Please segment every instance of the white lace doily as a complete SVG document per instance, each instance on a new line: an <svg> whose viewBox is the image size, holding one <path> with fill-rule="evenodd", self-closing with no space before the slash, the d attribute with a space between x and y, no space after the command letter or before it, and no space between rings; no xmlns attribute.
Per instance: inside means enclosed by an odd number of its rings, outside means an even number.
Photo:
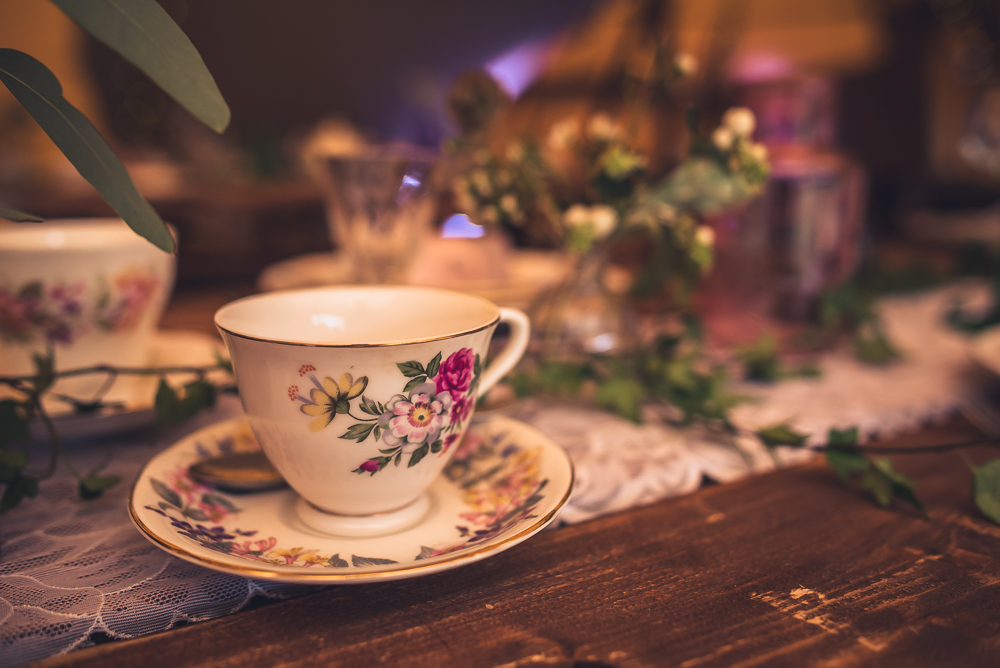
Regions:
<svg viewBox="0 0 1000 668"><path fill-rule="evenodd" d="M129 638L171 628L179 622L204 620L240 610L256 595L284 598L311 589L304 586L262 582L214 572L176 559L148 543L132 525L125 506L129 487L144 463L163 446L208 423L239 413L239 403L228 397L214 413L162 438L158 447L136 437L72 446L70 455L79 470L88 470L114 451L108 473L120 475L124 482L97 501L78 502L72 478L64 472L44 483L41 495L4 516L0 528L0 666L15 666L97 642L103 638ZM950 288L920 295L885 300L880 307L887 332L906 357L887 369L860 365L845 353L829 354L823 361L821 378L789 380L772 386L741 385L737 390L758 399L735 409L735 422L748 429L784 420L821 440L829 426L858 425L868 435L909 430L952 411L969 392L967 338L946 328L941 315L959 294L982 298L982 289ZM577 480L573 496L560 519L571 524L697 489L704 476L723 482L775 467L772 458L753 438L742 438L738 449L693 430L683 431L659 424L636 425L590 408L527 402L516 417L527 420L567 448L575 463ZM778 455L787 464L809 454L785 448Z"/></svg>

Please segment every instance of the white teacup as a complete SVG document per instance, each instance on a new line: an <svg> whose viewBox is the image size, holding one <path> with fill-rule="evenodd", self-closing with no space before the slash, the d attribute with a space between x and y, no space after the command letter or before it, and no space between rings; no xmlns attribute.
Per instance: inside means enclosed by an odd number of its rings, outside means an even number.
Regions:
<svg viewBox="0 0 1000 668"><path fill-rule="evenodd" d="M33 354L44 353L50 345L55 353L56 369L63 370L105 363L120 366L140 366L148 363L153 336L173 284L176 257L163 252L133 232L121 219L52 220L43 223L0 225L0 375L20 375L34 372ZM64 379L58 389L69 394L87 394L103 384L105 377Z"/></svg>
<svg viewBox="0 0 1000 668"><path fill-rule="evenodd" d="M484 299L449 291L418 287L358 286L276 292L245 298L222 307L214 318L230 351L242 402L252 428L272 463L300 496L298 516L315 529L340 536L376 535L401 530L419 521L428 507L426 491L456 450L474 412L475 402L518 362L528 344L530 325L523 312L499 307ZM492 334L500 321L512 329L506 346L488 366L484 361Z"/></svg>

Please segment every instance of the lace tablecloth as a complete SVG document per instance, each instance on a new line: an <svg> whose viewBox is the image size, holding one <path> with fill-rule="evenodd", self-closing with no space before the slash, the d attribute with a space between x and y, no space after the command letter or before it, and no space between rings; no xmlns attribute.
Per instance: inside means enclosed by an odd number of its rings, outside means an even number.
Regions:
<svg viewBox="0 0 1000 668"><path fill-rule="evenodd" d="M78 502L72 478L64 472L44 483L40 497L27 501L3 518L0 527L0 665L14 666L109 639L130 638L171 628L179 622L206 620L240 610L255 596L285 598L310 590L307 586L258 581L215 572L174 558L150 544L134 528L125 509L130 483L150 456L185 433L240 412L238 401L224 400L215 411L151 444L148 436L75 444L69 454L80 470L87 470L114 452L109 471L126 481L97 501ZM941 320L944 310L961 294L981 299L984 291L977 288L949 288L919 295L886 300L879 306L887 332L904 354L904 361L882 369L861 365L844 353L832 353L823 360L821 378L789 380L772 386L740 386L738 391L756 398L734 410L735 422L748 429L785 420L820 439L829 427L859 426L867 436L908 430L952 412L972 390L967 338L948 330ZM775 467L774 459L753 439L741 439L739 450L697 431L675 429L659 424L634 425L611 415L571 406L526 402L515 416L540 428L570 452L577 470L576 488L559 521L573 523L695 490L706 476L722 483ZM782 448L779 461L790 464L809 454Z"/></svg>

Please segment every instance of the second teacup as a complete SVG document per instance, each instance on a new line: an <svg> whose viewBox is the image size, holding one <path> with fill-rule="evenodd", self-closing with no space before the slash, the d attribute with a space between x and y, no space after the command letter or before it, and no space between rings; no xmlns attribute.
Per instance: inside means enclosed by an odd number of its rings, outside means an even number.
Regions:
<svg viewBox="0 0 1000 668"><path fill-rule="evenodd" d="M469 295L429 288L372 286L327 288L271 293L238 300L218 310L215 319L231 355L243 405L251 426L270 460L303 499L298 508L300 518L317 530L342 535L374 535L398 531L419 521L427 507L426 490L445 466L469 424L477 400L517 363L528 344L529 324L526 315ZM509 342L488 366L485 361L489 340L500 321L510 324Z"/></svg>

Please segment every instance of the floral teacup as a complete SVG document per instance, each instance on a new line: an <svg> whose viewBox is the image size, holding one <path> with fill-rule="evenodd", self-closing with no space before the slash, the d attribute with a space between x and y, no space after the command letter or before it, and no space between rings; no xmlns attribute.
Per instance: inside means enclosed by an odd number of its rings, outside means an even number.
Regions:
<svg viewBox="0 0 1000 668"><path fill-rule="evenodd" d="M227 304L214 317L230 352L243 404L252 428L269 459L300 496L298 516L316 530L339 535L376 535L401 530L419 521L429 505L425 492L448 462L470 422L477 400L517 363L527 346L530 325L524 314L469 295L430 288L371 286L287 291L254 296ZM500 321L510 325L509 343L488 366L485 360L492 333Z"/></svg>
<svg viewBox="0 0 1000 668"><path fill-rule="evenodd" d="M33 356L52 349L58 371L106 363L121 366L141 366L148 363L154 333L173 284L176 258L160 250L133 232L121 219L55 220L37 224L0 225L0 375L24 375L34 373ZM66 394L85 395L98 389L106 380L102 375L61 380L57 389Z"/></svg>

